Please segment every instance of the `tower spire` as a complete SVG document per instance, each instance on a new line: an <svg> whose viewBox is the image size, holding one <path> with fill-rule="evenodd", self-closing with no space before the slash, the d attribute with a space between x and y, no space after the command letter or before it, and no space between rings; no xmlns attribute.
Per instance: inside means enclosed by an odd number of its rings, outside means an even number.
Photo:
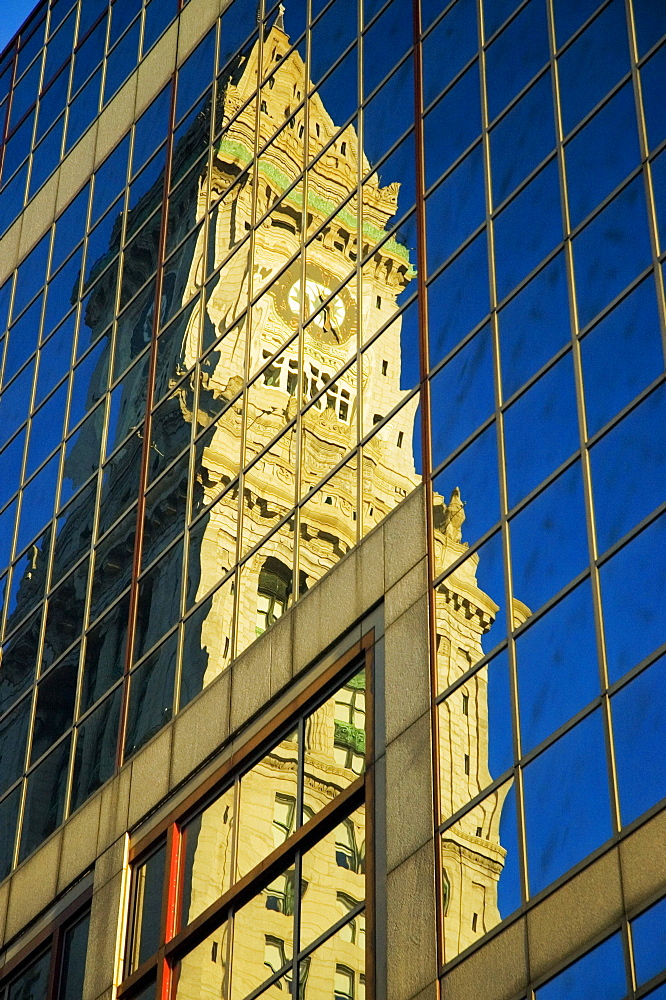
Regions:
<svg viewBox="0 0 666 1000"><path fill-rule="evenodd" d="M278 13L276 19L274 23L274 27L277 28L283 32L285 32L284 19L285 8L284 4L280 3L278 9Z"/></svg>

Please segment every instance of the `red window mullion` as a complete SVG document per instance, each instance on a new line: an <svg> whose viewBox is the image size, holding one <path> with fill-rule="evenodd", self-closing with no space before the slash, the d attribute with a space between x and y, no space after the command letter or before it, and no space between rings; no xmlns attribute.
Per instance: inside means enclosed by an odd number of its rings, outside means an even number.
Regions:
<svg viewBox="0 0 666 1000"><path fill-rule="evenodd" d="M162 922L162 941L166 943L172 939L178 931L180 892L180 863L181 833L176 823L171 823L167 833L165 877L165 891L163 899ZM171 967L162 950L158 963L156 994L156 1000L168 1000L171 992Z"/></svg>

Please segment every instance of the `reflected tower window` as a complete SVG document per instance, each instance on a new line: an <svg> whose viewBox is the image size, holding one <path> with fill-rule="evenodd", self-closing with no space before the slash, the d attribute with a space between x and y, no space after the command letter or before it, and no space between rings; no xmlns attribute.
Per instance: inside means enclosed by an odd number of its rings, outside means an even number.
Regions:
<svg viewBox="0 0 666 1000"><path fill-rule="evenodd" d="M291 568L273 556L267 558L259 575L256 626L256 635L260 635L284 613L290 596L292 573Z"/></svg>

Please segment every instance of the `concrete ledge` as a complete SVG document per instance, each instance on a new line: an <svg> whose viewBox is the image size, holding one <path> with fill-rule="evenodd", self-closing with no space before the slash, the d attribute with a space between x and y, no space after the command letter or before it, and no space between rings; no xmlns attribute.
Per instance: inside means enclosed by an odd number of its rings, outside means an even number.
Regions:
<svg viewBox="0 0 666 1000"><path fill-rule="evenodd" d="M169 764L171 757L171 745L173 733L173 723L166 727L132 759L132 768L130 792L128 822L130 829L144 816L155 808L169 791Z"/></svg>
<svg viewBox="0 0 666 1000"><path fill-rule="evenodd" d="M392 514L391 543L386 552L385 579L385 591L388 592L393 585L418 562L426 555L425 489L420 485Z"/></svg>
<svg viewBox="0 0 666 1000"><path fill-rule="evenodd" d="M229 735L230 713L231 670L227 670L217 678L174 719L173 726L173 739L169 787L174 788L190 774L222 744Z"/></svg>
<svg viewBox="0 0 666 1000"><path fill-rule="evenodd" d="M430 706L429 640L428 623L428 600L425 594L385 630L385 685L386 717L386 743L389 743L424 714Z"/></svg>
<svg viewBox="0 0 666 1000"><path fill-rule="evenodd" d="M427 559L425 555L418 563L409 570L386 592L385 603L385 626L387 627L408 610L419 598L428 593Z"/></svg>
<svg viewBox="0 0 666 1000"><path fill-rule="evenodd" d="M52 902L56 890L63 832L61 828L15 871L9 886L9 895L5 928L5 940L12 938L27 924Z"/></svg>
<svg viewBox="0 0 666 1000"><path fill-rule="evenodd" d="M61 892L79 876L83 870L93 865L96 860L101 802L101 795L94 795L75 812L63 828L63 835L57 883L57 892Z"/></svg>
<svg viewBox="0 0 666 1000"><path fill-rule="evenodd" d="M389 872L433 838L432 781L430 712L426 713L386 747L386 868Z"/></svg>
<svg viewBox="0 0 666 1000"><path fill-rule="evenodd" d="M508 927L444 976L442 984L442 995L445 1000L508 1000L525 987L528 978L526 952L525 922L523 918Z"/></svg>
<svg viewBox="0 0 666 1000"><path fill-rule="evenodd" d="M97 793L101 798L97 854L100 855L128 829L129 803L132 765L131 761Z"/></svg>
<svg viewBox="0 0 666 1000"><path fill-rule="evenodd" d="M387 1000L407 1000L427 987L436 976L436 931L434 885L434 857L432 840L409 857L387 876Z"/></svg>

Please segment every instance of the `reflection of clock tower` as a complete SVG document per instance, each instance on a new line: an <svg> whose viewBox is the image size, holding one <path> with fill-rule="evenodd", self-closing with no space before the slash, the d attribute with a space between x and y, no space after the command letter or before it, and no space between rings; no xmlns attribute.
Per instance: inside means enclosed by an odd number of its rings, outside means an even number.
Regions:
<svg viewBox="0 0 666 1000"><path fill-rule="evenodd" d="M306 90L305 69L299 52L291 52L281 16L265 35L259 121L259 149L273 138L252 166L257 113L254 95L259 46L251 48L225 90L223 116L228 125L216 148L210 175L210 202L218 200L210 216L207 272L220 268L207 287L205 321L222 337L208 364L198 412L199 425L215 420L201 458L203 486L208 503L238 476L239 467L260 456L243 477L241 555L265 538L282 517L356 447L360 423L363 435L402 400L399 318L357 359L360 326L365 344L396 312L396 299L414 275L407 250L393 239L386 241L363 269L363 290L360 296L355 264L359 253L358 138L352 125L340 133L316 93L309 101L308 158L316 161L302 178L307 146L301 99ZM363 507L365 532L381 520L416 484L412 445L415 398L365 447L362 471L355 456L301 508L298 579L301 592L324 574L357 540L360 527L356 512ZM293 595L294 521L268 540L240 572L237 653L282 612ZM209 591L234 559L238 494L232 487L226 499L214 506L201 545L197 599ZM375 173L364 184L361 210L364 251L381 240L397 208L398 184L381 187ZM205 683L228 664L231 590L216 597L202 629L202 644L208 651ZM250 323L241 319L251 296L255 300ZM264 220L252 231L253 184L256 188L255 218ZM312 400L300 419L300 441L292 418ZM310 244L299 254L304 229ZM207 197L202 183L201 210ZM244 428L244 456L239 455Z"/></svg>
<svg viewBox="0 0 666 1000"><path fill-rule="evenodd" d="M442 835L442 867L445 959L449 960L478 939L502 919L497 903L497 886L503 870L506 851L499 841L503 804L511 786L511 780L484 798ZM488 698L488 668L483 666L441 704L439 715L439 752L441 817L452 816L480 794L498 775L489 772L489 725L510 726L510 720L490 718ZM499 608L497 603L477 586L477 569L481 556L475 552L438 586L435 598L436 618L438 691L446 690L484 657L483 637L492 630ZM434 498L435 564L437 576L460 558L468 546L461 540L465 515L459 489L455 488L447 505L437 494ZM529 615L529 611L520 601L514 601L514 627Z"/></svg>

